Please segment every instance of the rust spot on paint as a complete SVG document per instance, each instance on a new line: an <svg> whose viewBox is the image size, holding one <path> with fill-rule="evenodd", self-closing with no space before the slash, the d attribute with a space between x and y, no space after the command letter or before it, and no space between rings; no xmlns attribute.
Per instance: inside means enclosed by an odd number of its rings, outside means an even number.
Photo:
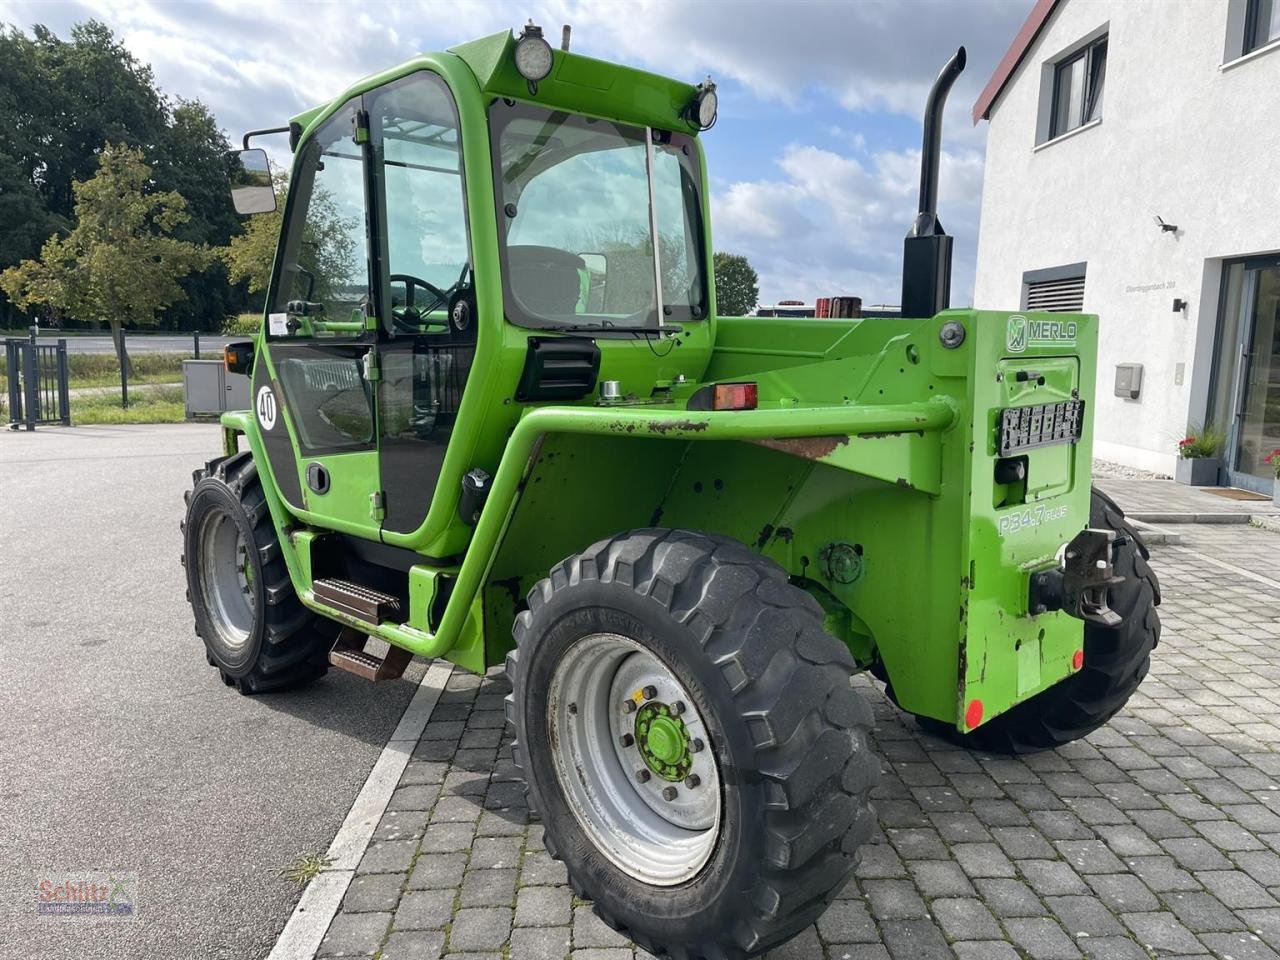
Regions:
<svg viewBox="0 0 1280 960"><path fill-rule="evenodd" d="M779 527L775 532L776 538L790 544L793 538L794 534L792 529L787 527Z"/></svg>
<svg viewBox="0 0 1280 960"><path fill-rule="evenodd" d="M774 527L770 524L766 523L761 530L756 542L757 549L763 548L774 532Z"/></svg>
<svg viewBox="0 0 1280 960"><path fill-rule="evenodd" d="M813 437L757 439L752 442L765 447L809 460L820 460L831 454L840 446L847 445L851 437L847 435Z"/></svg>
<svg viewBox="0 0 1280 960"><path fill-rule="evenodd" d="M665 434L673 432L701 432L707 429L709 423L684 419L682 420L659 420L651 421L647 424L647 428L650 433Z"/></svg>

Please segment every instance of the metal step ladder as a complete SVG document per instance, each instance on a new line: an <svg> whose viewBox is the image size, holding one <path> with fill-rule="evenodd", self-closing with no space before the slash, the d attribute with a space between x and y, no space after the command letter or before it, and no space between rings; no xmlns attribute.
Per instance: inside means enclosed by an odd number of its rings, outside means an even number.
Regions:
<svg viewBox="0 0 1280 960"><path fill-rule="evenodd" d="M330 665L374 682L396 679L402 676L412 658L412 653L400 647L390 646L385 656L380 657L367 651L368 635L353 627L343 627L329 656ZM324 604L374 626L384 620L399 618L401 604L397 598L348 581L336 579L321 579L313 582L312 591L316 599Z"/></svg>

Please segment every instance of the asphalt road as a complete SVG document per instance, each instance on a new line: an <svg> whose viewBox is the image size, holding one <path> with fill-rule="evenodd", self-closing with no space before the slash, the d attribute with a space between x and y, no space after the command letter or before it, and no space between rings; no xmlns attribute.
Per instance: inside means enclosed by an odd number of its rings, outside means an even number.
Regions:
<svg viewBox="0 0 1280 960"><path fill-rule="evenodd" d="M131 354L152 353L191 353L193 349L193 338L190 334L182 335L140 335L127 337L127 348ZM69 353L110 354L116 352L110 335L99 336L65 336ZM210 358L217 358L226 344L235 338L205 334L200 335L201 358L208 352ZM59 339L56 333L44 332L39 337L39 343L51 343Z"/></svg>
<svg viewBox="0 0 1280 960"><path fill-rule="evenodd" d="M378 686L336 671L304 691L250 698L228 689L206 663L185 601L178 526L192 470L219 449L216 425L186 425L55 428L0 434L0 699L6 721L0 756L0 958L135 958L145 956L242 960L266 955L297 901L298 891L278 873L301 855L325 851L413 692L424 667L415 663L403 679ZM140 887L137 920L37 917L35 884L44 876L83 869L137 873Z"/></svg>

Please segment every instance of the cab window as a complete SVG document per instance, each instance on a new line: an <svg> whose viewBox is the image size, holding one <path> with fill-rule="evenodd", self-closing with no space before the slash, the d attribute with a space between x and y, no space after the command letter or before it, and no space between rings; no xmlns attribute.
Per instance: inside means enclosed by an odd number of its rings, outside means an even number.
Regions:
<svg viewBox="0 0 1280 960"><path fill-rule="evenodd" d="M658 327L656 277L661 276L663 321L685 321L705 316L706 291L696 149L690 137L499 100L491 108L505 306L509 320L529 326L648 328ZM652 172L649 157L649 137L652 141Z"/></svg>
<svg viewBox="0 0 1280 960"><path fill-rule="evenodd" d="M303 146L294 167L288 221L268 323L271 336L312 336L329 339L358 337L364 330L370 292L363 156L361 148L354 140L354 121L360 102L355 98L332 115Z"/></svg>

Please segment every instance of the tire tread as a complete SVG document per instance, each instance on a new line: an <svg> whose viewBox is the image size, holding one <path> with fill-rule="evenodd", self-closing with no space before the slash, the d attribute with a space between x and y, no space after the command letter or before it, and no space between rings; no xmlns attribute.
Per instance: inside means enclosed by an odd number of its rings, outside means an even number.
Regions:
<svg viewBox="0 0 1280 960"><path fill-rule="evenodd" d="M682 530L648 528L629 531L599 542L553 568L528 594L528 609L517 616L512 632L517 646L506 656L513 692L508 698L508 720L516 721L522 652L537 640L533 628L538 612L555 593L588 579L621 584L650 599L691 630L721 674L739 712L755 735L756 769L767 784L766 829L768 857L760 864L755 886L745 897L732 930L708 931L698 943L667 942L621 925L615 918L597 908L600 918L654 954L727 960L758 954L798 933L821 912L856 869L858 847L869 840L876 820L868 797L879 778L880 764L870 745L872 710L849 684L855 667L846 647L822 629L822 609L810 595L789 583L781 566L722 536ZM570 869L570 882L578 896L590 896ZM517 740L512 755L521 771L526 758ZM549 831L546 836L547 850L558 858Z"/></svg>

